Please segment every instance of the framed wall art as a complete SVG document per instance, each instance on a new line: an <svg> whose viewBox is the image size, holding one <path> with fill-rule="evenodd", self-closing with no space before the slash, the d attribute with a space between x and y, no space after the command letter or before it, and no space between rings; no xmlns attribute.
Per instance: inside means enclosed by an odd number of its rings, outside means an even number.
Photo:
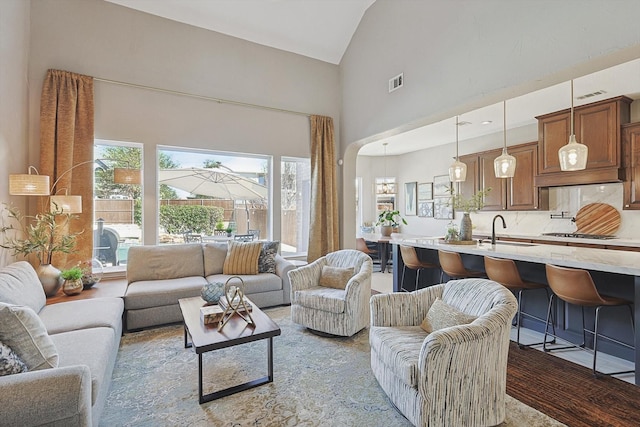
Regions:
<svg viewBox="0 0 640 427"><path fill-rule="evenodd" d="M415 216L417 213L417 182L406 182L405 185L405 216Z"/></svg>
<svg viewBox="0 0 640 427"><path fill-rule="evenodd" d="M418 186L418 201L428 201L433 199L433 183L429 182L430 183L419 183Z"/></svg>
<svg viewBox="0 0 640 427"><path fill-rule="evenodd" d="M421 217L433 217L434 215L434 202L432 201L418 201L418 216Z"/></svg>
<svg viewBox="0 0 640 427"><path fill-rule="evenodd" d="M453 215L454 211L452 205L453 201L451 196L447 197L438 197L434 198L434 219L453 219Z"/></svg>
<svg viewBox="0 0 640 427"><path fill-rule="evenodd" d="M448 175L441 175L439 176L434 176L433 185L433 193L434 197L438 197L451 196L452 188L452 184L450 180Z"/></svg>

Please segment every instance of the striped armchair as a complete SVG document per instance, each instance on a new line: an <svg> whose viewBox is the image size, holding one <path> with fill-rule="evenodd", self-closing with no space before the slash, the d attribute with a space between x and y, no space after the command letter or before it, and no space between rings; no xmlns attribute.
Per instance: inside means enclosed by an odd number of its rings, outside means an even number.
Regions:
<svg viewBox="0 0 640 427"><path fill-rule="evenodd" d="M510 291L498 283L484 279L464 279L433 286L410 293L381 294L372 296L370 303L371 314L370 341L372 370L381 387L404 416L416 426L491 426L499 424L505 420L506 373L511 321L517 310L517 301ZM437 297L463 313L478 317L472 323L445 328L428 333L419 326Z"/></svg>
<svg viewBox="0 0 640 427"><path fill-rule="evenodd" d="M288 272L291 285L291 315L292 321L313 330L340 336L351 336L369 325L369 301L371 293L372 260L368 255L356 250L340 250L328 254L307 265ZM355 274L348 281L344 290L321 286L319 285L322 268L326 265L336 267L355 267Z"/></svg>

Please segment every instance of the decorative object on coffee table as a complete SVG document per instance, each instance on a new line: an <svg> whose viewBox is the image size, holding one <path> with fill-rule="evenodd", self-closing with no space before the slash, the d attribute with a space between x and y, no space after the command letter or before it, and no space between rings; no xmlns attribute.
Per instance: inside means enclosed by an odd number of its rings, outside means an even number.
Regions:
<svg viewBox="0 0 640 427"><path fill-rule="evenodd" d="M225 284L221 282L215 282L211 283L207 283L201 290L201 296L203 300L210 304L217 304L222 296L224 295L225 289Z"/></svg>
<svg viewBox="0 0 640 427"><path fill-rule="evenodd" d="M240 276L232 276L225 282L223 299L225 299L227 308L224 310L223 317L219 322L218 329L220 331L234 314L237 314L251 326L256 326L251 315L250 311L245 303L244 290L244 282ZM233 284L229 283L234 279L239 280L240 284Z"/></svg>

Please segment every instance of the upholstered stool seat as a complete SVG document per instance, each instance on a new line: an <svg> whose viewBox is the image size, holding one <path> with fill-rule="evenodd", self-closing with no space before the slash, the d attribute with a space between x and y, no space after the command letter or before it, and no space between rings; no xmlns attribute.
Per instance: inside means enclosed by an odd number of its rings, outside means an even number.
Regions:
<svg viewBox="0 0 640 427"><path fill-rule="evenodd" d="M400 251L404 264L400 288L403 291L417 290L419 285L420 271L424 269L440 269L439 265L421 260L418 256L415 248L411 246L400 245ZM410 290L405 287L405 274L407 268L416 271L416 279L414 288Z"/></svg>
<svg viewBox="0 0 640 427"><path fill-rule="evenodd" d="M443 282L443 275L445 275L452 279L473 278L486 278L486 274L481 271L467 269L464 265L460 254L456 252L439 249L438 254L441 271L441 282Z"/></svg>

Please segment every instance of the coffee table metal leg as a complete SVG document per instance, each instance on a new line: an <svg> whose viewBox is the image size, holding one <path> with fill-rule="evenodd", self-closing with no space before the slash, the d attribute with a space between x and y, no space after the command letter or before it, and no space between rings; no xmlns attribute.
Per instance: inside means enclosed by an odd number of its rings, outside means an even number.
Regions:
<svg viewBox="0 0 640 427"><path fill-rule="evenodd" d="M203 380L202 369L203 365L202 360L202 353L198 353L198 371L199 393L199 403L201 404L234 394L246 390L268 383L273 382L273 338L269 336L267 345L268 371L268 376L263 377L246 383L241 384L218 391L204 395L203 394Z"/></svg>
<svg viewBox="0 0 640 427"><path fill-rule="evenodd" d="M192 347L192 343L189 343L187 337L188 339L188 329L185 323L184 328L184 348L188 348Z"/></svg>

